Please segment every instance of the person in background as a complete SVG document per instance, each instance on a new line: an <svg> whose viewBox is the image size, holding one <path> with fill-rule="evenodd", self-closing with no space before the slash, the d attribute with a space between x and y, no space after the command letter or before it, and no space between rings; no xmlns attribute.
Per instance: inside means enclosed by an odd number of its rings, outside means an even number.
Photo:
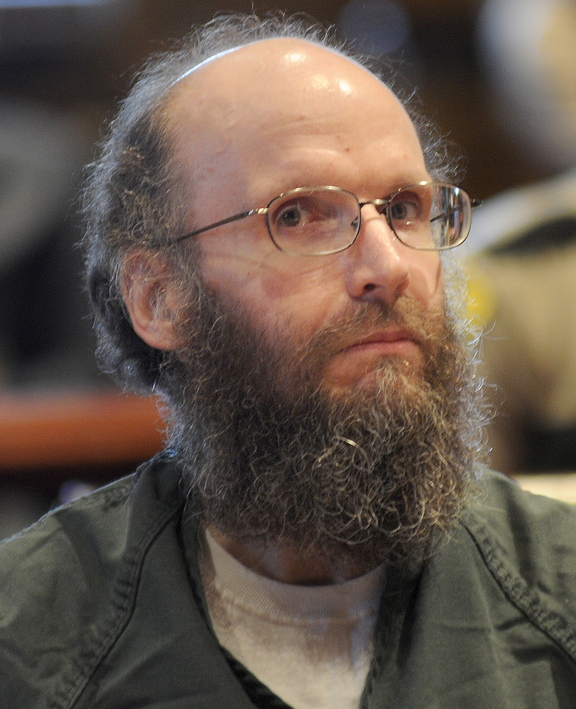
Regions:
<svg viewBox="0 0 576 709"><path fill-rule="evenodd" d="M576 509L558 502L532 497L480 464L484 412L469 331L462 317L465 290L456 263L446 252L462 243L469 232L472 201L452 180L442 145L425 123L413 117L387 84L322 30L290 19L234 16L217 19L192 33L177 50L150 62L123 103L85 192L87 272L103 366L128 388L162 395L167 423L166 450L132 475L59 509L0 548L0 700L10 708L152 706L213 709L262 707L399 708L571 707L576 690Z"/></svg>
<svg viewBox="0 0 576 709"><path fill-rule="evenodd" d="M486 245L470 257L468 264L473 307L484 330L481 359L484 374L491 387L486 387L495 415L488 428L491 466L508 474L566 472L576 472L576 299L576 172L570 171L555 178L507 191L489 200L475 222L472 237Z"/></svg>
<svg viewBox="0 0 576 709"><path fill-rule="evenodd" d="M482 355L485 377L492 386L487 389L496 413L488 429L492 466L508 474L576 472L576 92L576 2L559 0L485 0L477 25L477 48L494 101L510 139L547 178L507 190L486 201L475 220L471 236L471 286L485 331Z"/></svg>

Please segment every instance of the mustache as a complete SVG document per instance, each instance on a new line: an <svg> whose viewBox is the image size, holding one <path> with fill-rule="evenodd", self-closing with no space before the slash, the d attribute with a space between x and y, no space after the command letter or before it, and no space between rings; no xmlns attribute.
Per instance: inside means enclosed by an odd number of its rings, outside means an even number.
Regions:
<svg viewBox="0 0 576 709"><path fill-rule="evenodd" d="M439 332L444 336L449 332L444 308L431 309L407 296L401 296L392 307L382 303L369 302L349 304L346 309L335 317L311 337L306 350L315 352L319 356L326 359L342 349L374 332L396 327L406 330L426 354L432 355L437 348Z"/></svg>

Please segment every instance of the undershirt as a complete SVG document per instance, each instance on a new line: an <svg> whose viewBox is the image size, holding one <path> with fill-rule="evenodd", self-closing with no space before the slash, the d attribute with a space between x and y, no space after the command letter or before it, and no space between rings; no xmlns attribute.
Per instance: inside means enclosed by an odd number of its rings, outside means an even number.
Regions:
<svg viewBox="0 0 576 709"><path fill-rule="evenodd" d="M208 606L215 633L221 645L282 700L296 709L358 709L373 653L374 631L384 580L383 567L350 581L330 585L306 586L279 582L252 571L239 562L208 534L200 556L200 567L205 587Z"/></svg>

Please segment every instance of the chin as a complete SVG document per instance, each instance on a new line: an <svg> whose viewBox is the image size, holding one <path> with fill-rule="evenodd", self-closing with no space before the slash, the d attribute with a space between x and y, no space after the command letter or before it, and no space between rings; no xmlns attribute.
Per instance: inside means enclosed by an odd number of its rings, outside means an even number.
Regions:
<svg viewBox="0 0 576 709"><path fill-rule="evenodd" d="M334 399L346 398L356 395L377 395L383 392L388 393L395 390L402 391L419 384L424 380L422 363L398 356L399 357L387 357L376 366L346 377L327 377L324 388Z"/></svg>

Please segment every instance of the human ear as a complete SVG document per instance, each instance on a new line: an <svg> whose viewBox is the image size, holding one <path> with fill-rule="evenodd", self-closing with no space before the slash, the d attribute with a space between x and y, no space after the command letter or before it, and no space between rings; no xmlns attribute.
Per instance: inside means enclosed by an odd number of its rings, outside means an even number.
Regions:
<svg viewBox="0 0 576 709"><path fill-rule="evenodd" d="M121 276L121 291L134 330L141 339L153 348L161 350L176 350L183 344L178 325L182 316L183 299L178 284L174 267L165 255L145 249L136 249L128 252L123 264Z"/></svg>

